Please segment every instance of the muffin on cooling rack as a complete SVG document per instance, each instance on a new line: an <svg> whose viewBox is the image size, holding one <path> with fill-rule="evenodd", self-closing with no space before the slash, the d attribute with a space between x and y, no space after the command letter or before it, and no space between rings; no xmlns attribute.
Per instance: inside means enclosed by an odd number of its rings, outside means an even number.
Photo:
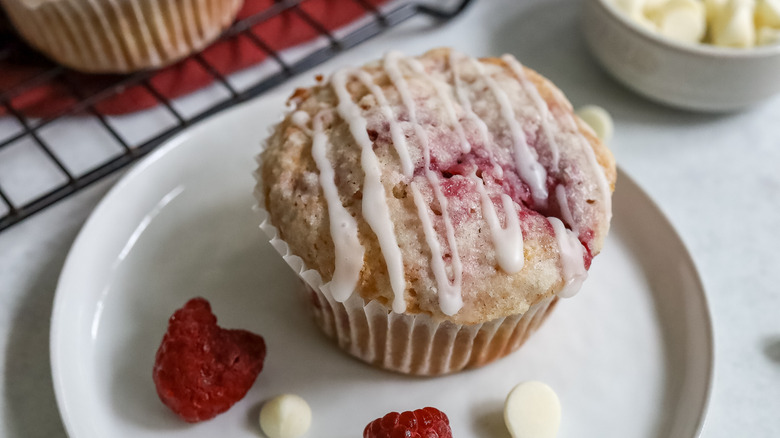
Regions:
<svg viewBox="0 0 780 438"><path fill-rule="evenodd" d="M616 176L613 156L586 125L574 115L570 104L555 86L511 57L476 59L448 49L435 49L419 57L406 57L394 51L365 67L340 69L326 82L295 92L290 101L294 108L274 130L259 158L256 193L264 220L262 226L277 249L307 284L317 324L343 349L365 361L390 370L418 375L439 375L482 365L516 350L549 314L559 297L574 296L587 274L592 258L600 252L611 219L611 198Z"/></svg>
<svg viewBox="0 0 780 438"><path fill-rule="evenodd" d="M122 73L165 66L204 48L233 22L244 0L202 0L198 1L172 0L0 0L15 28L28 43L54 60L76 70L100 73Z"/></svg>

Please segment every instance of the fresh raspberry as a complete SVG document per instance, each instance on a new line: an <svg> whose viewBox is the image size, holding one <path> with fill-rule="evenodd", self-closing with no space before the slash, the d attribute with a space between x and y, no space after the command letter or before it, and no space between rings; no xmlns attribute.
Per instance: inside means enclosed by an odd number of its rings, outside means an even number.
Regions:
<svg viewBox="0 0 780 438"><path fill-rule="evenodd" d="M202 298L194 298L173 314L169 321L168 329L157 352L153 373L153 377L160 400L183 419L192 423L209 419L225 411L245 396L263 367L266 349L263 337L244 330L229 330L220 328L208 302Z"/></svg>
<svg viewBox="0 0 780 438"><path fill-rule="evenodd" d="M362 438L453 438L448 418L444 413L433 407L427 407L413 411L407 411L400 413L392 412L369 423L364 430Z"/></svg>

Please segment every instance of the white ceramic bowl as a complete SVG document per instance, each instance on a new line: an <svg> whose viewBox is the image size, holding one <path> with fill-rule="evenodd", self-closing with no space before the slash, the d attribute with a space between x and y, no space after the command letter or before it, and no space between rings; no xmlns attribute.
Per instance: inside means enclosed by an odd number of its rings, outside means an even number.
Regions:
<svg viewBox="0 0 780 438"><path fill-rule="evenodd" d="M690 110L714 112L725 112L738 110L760 102L780 92L780 44L747 49L727 48L704 45L683 44L660 36L633 23L611 4L604 0L583 0L583 27L587 43L595 56L607 71L626 86L651 99L672 106Z"/></svg>

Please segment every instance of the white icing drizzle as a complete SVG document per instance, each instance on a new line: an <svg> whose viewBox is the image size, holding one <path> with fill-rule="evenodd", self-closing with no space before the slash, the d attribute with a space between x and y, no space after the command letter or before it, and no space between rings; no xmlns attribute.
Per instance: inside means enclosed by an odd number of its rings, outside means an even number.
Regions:
<svg viewBox="0 0 780 438"><path fill-rule="evenodd" d="M546 103L539 93L536 87L526 78L522 65L511 55L506 54L501 58L507 64L517 77L541 113L542 127L550 145L553 159L552 167L557 169L560 159L560 151L548 120L552 116ZM611 192L603 168L599 165L589 141L584 137L571 114L566 114L564 121L568 124L569 129L576 135L595 174L607 215L607 223L611 218ZM556 189L556 193L563 217L575 233L579 232L568 205L563 186L559 185ZM556 99L560 98L556 92Z"/></svg>
<svg viewBox="0 0 780 438"><path fill-rule="evenodd" d="M607 217L606 221L608 224L612 217L611 200L611 191L604 170L598 162L595 153L588 140L579 130L572 116L570 114L568 118L574 126L582 147L585 151L588 160L593 169L597 179L597 183L602 194L602 200Z"/></svg>
<svg viewBox="0 0 780 438"><path fill-rule="evenodd" d="M423 137L427 140L427 136L417 121L416 108L410 89L402 73L398 64L399 59L402 55L398 52L392 51L385 56L383 66L385 72L397 90L406 109L409 114L409 119L412 123L418 137Z"/></svg>
<svg viewBox="0 0 780 438"><path fill-rule="evenodd" d="M442 256L441 247L431 220L427 212L427 205L415 182L410 185L413 194L414 200L423 229L425 238L431 252L431 268L437 281L438 293L439 297L447 297L443 300L440 299L440 307L443 313L450 315L457 313L463 305L461 290L462 282L462 267L459 257L453 257L452 262L453 280L450 284L444 262Z"/></svg>
<svg viewBox="0 0 780 438"><path fill-rule="evenodd" d="M605 172L597 160L594 152L588 141L583 138L582 140L583 146L586 150L586 154L591 165L594 167L599 187L603 195L602 200L606 214L606 221L608 224L612 217L611 200L611 192L608 181L607 181Z"/></svg>
<svg viewBox="0 0 780 438"><path fill-rule="evenodd" d="M611 219L612 215L611 202L611 192L609 184L607 180L605 171L598 162L595 153L589 141L580 130L572 114L567 113L564 120L568 124L568 128L575 134L591 166L596 177L598 186L602 196L602 200L607 218L607 224Z"/></svg>
<svg viewBox="0 0 780 438"><path fill-rule="evenodd" d="M575 295L579 290L588 273L584 265L583 251L584 249L576 234L572 231L567 229L560 219L553 217L547 217L548 221L552 225L559 248L560 259L562 267L562 272L565 283L564 287L558 292L558 296L562 298L569 298Z"/></svg>
<svg viewBox="0 0 780 438"><path fill-rule="evenodd" d="M556 170L559 166L560 154L560 150L551 128L549 120L553 116L550 112L547 104L540 94L536 86L529 81L526 76L523 67L513 55L505 54L501 58L510 68L513 72L523 88L531 98L540 113L541 125L549 144L552 157L552 162L551 167Z"/></svg>
<svg viewBox="0 0 780 438"><path fill-rule="evenodd" d="M326 159L324 145L327 139L322 129L321 115L315 116L313 132L308 130L309 113L298 110L291 115L291 122L313 136L312 152L320 172L320 181L325 195L331 222L331 231L334 243L343 238L349 242L347 244L335 245L337 264L332 282L327 285L336 301L345 301L352 292L359 278L364 249L357 238L357 229L354 220L344 208L339 199L337 189L333 181L334 172L331 163ZM398 123L384 94L367 72L360 70L352 70L347 74L355 77L363 83L376 98L383 116L390 122L390 129L394 145L401 161L404 174L412 176L413 168L404 134ZM342 260L341 270L337 263ZM352 255L360 255L353 259Z"/></svg>
<svg viewBox="0 0 780 438"><path fill-rule="evenodd" d="M376 99L383 116L387 119L390 125L390 131L394 146L401 162L403 173L408 177L412 176L413 172L413 165L410 157L405 135L400 125L397 123L396 118L381 88L375 84L372 77L366 72L362 70L352 72L369 90Z"/></svg>
<svg viewBox="0 0 780 438"><path fill-rule="evenodd" d="M509 195L501 194L502 202L507 219L505 228L501 227L497 217L495 205L487 193L483 181L474 174L470 175L480 193L483 213L490 230L499 265L505 272L512 274L520 271L524 264L523 237L514 203ZM456 93L463 108L470 118L476 122L483 137L483 141L487 144L489 140L489 132L487 126L483 120L473 112L469 98L462 89L457 64L463 59L463 55L455 51L450 51L450 64L453 74ZM503 168L494 162L493 171L497 178L503 178Z"/></svg>
<svg viewBox="0 0 780 438"><path fill-rule="evenodd" d="M451 263L454 279L453 288L448 294L440 295L439 298L440 307L445 314L449 315L453 315L459 311L462 306L462 295L460 278L462 275L462 264L461 262L453 225L448 212L448 203L447 199L443 194L437 180L432 186L434 195L442 211L442 220L444 224L447 241L450 247L451 259ZM447 290L451 290L447 287L441 285L450 283L448 277L445 276L436 278L438 287ZM428 170L427 175L429 182L434 174L433 173ZM443 309L449 309L447 312Z"/></svg>
<svg viewBox="0 0 780 438"><path fill-rule="evenodd" d="M373 150L373 145L366 131L367 121L362 117L360 108L352 102L352 98L346 86L349 70L340 70L332 76L331 84L339 100L337 110L341 118L348 123L352 136L361 148L361 166L365 175L363 190L362 213L366 221L377 237L378 242L386 263L390 282L394 295L392 307L394 312L401 313L405 311L406 307L404 296L406 285L402 255L394 233L394 227L391 219L384 189L381 180L381 173L377 156Z"/></svg>
<svg viewBox="0 0 780 438"><path fill-rule="evenodd" d="M578 227L573 218L571 210L569 206L565 188L563 184L556 185L556 197L558 201L561 215L565 224L569 226L575 233L579 234Z"/></svg>
<svg viewBox="0 0 780 438"><path fill-rule="evenodd" d="M484 121L473 111L470 100L463 88L458 68L458 63L463 59L464 55L454 50L451 50L449 56L449 64L453 74L453 82L455 90L455 93L461 106L466 114L477 126L484 145L488 145L490 138L489 129Z"/></svg>
<svg viewBox="0 0 780 438"><path fill-rule="evenodd" d="M445 314L451 315L456 313L462 306L462 296L460 280L462 269L452 223L449 217L447 201L441 190L437 175L430 168L430 159L429 140L427 134L418 121L414 101L407 83L398 64L401 55L397 52L389 52L385 58L384 70L397 90L409 114L409 118L414 127L415 133L421 145L424 159L424 165L423 172L433 191L435 198L439 204L451 254L455 281L451 284L445 270L433 270L438 290L446 292L438 294L440 307ZM431 233L435 232L432 227L430 229L424 228L424 232L433 256L435 249L430 243L437 238ZM415 201L418 210L418 214L421 218L427 212L420 210L425 206Z"/></svg>
<svg viewBox="0 0 780 438"><path fill-rule="evenodd" d="M461 149L463 153L467 153L471 151L471 146L460 123L456 114L456 109L454 103L451 98L448 90L444 83L433 78L426 72L422 63L416 59L403 57L401 59L406 62L409 67L416 73L417 73L429 83L437 93L437 96L443 105L445 112L449 118L449 122L456 132L461 142Z"/></svg>
<svg viewBox="0 0 780 438"><path fill-rule="evenodd" d="M501 227L494 204L484 186L483 180L473 173L469 176L475 184L480 194L483 214L490 230L499 265L506 273L513 274L520 271L524 264L523 237L514 201L506 194L502 192L501 197L505 215L505 227Z"/></svg>
<svg viewBox="0 0 780 438"><path fill-rule="evenodd" d="M508 96L500 87L496 81L488 74L481 62L473 58L468 58L480 76L488 86L495 97L500 107L500 111L503 118L509 126L512 137L514 149L514 159L516 167L522 179L529 185L535 205L539 207L546 206L548 195L546 184L547 171L538 161L527 142L526 137L520 124L517 119Z"/></svg>
<svg viewBox="0 0 780 438"><path fill-rule="evenodd" d="M313 120L312 155L319 171L319 181L326 201L329 218L331 236L334 244L335 267L332 280L323 286L328 290L336 301L343 302L353 293L357 285L363 264L364 249L359 240L357 224L355 220L345 208L341 202L334 179L335 172L327 156L328 138L323 129L323 112L316 114ZM294 119L302 120L301 113L309 115L305 112L299 111L293 114Z"/></svg>
<svg viewBox="0 0 780 438"><path fill-rule="evenodd" d="M463 90L462 81L460 77L458 65L466 56L452 49L449 54L449 64L453 74L453 84L455 89L455 93L461 106L469 119L470 119L476 124L484 145L487 146L490 141L490 134L487 125L473 110L468 94ZM497 161L493 161L493 173L496 178L502 179L504 174L503 168L499 165Z"/></svg>

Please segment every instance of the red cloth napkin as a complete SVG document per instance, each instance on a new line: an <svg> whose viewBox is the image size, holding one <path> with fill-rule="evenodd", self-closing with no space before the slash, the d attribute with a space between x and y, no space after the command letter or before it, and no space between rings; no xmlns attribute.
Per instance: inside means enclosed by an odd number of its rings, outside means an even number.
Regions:
<svg viewBox="0 0 780 438"><path fill-rule="evenodd" d="M123 79L122 75L88 75L69 71L52 80L31 88L9 100L12 106L26 116L49 118L59 115L66 111L81 98L89 96ZM279 51L311 40L322 35L293 10L287 10L279 15L254 26L251 30L274 51ZM172 99L192 92L211 84L214 79L196 59L189 58L158 71L148 80L154 88L167 98ZM224 76L265 60L269 55L243 35L216 42L202 52L203 58ZM367 13L366 9L354 0L309 0L301 3L299 7L328 30L332 31L358 19ZM38 57L27 54L0 61L0 95L27 80L53 68L51 63ZM108 97L96 103L95 107L100 113L108 115L124 114L156 106L160 102L142 86L133 86L119 93ZM274 0L247 0L237 18L245 18L266 10L274 4ZM75 85L80 95L75 97L65 81ZM387 0L365 0L376 7ZM0 115L6 110L0 106Z"/></svg>

